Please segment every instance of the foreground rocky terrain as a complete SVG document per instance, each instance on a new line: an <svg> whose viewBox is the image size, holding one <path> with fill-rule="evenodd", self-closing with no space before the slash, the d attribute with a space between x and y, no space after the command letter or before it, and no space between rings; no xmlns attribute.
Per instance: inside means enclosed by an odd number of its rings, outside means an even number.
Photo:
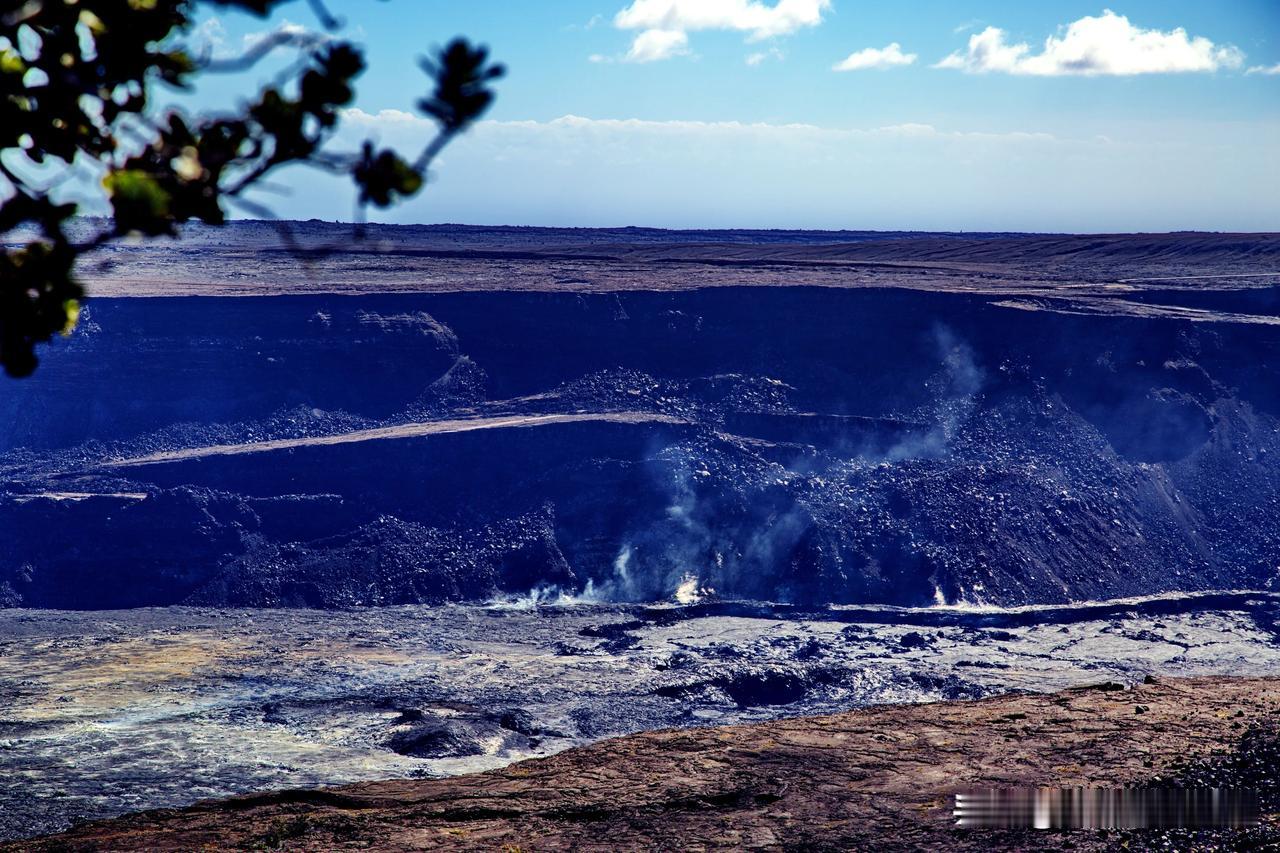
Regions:
<svg viewBox="0 0 1280 853"><path fill-rule="evenodd" d="M1105 684L1048 695L1014 695L973 702L896 706L737 727L653 732L609 741L481 774L438 780L377 782L330 790L281 791L87 825L64 836L22 846L33 850L191 850L204 848L565 850L672 849L959 850L1268 849L1280 842L1280 804L1274 787L1280 770L1280 680L1208 678L1124 685ZM1248 831L1014 832L955 828L951 813L955 791L980 785L1120 787L1138 785L1203 785L1263 789L1263 825Z"/></svg>
<svg viewBox="0 0 1280 853"><path fill-rule="evenodd" d="M870 705L979 698L1009 691L1046 691L1107 681L1134 684L1148 676L1269 675L1280 671L1280 595L1240 594L1154 598L1099 604L1006 610L858 607L812 610L725 601L691 606L557 605L514 601L492 606L398 607L352 611L152 609L88 613L7 610L0 617L0 839L64 829L74 821L254 791L474 772L642 730L715 726L831 712ZM1064 728L1061 737L1087 743L1089 730Z"/></svg>

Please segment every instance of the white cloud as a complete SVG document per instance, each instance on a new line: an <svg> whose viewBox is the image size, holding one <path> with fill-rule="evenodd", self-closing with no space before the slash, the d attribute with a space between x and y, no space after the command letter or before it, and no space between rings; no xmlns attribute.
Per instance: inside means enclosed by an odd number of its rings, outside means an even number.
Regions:
<svg viewBox="0 0 1280 853"><path fill-rule="evenodd" d="M848 71L872 69L877 69L881 70L896 67L911 65L917 60L918 54L904 54L899 43L895 42L883 48L868 48L852 53L845 59L833 66L834 71Z"/></svg>
<svg viewBox="0 0 1280 853"><path fill-rule="evenodd" d="M1137 28L1124 16L1106 9L1100 17L1086 16L1066 26L1061 34L1046 38L1043 51L1034 55L1028 43L1007 43L1005 31L992 26L970 37L967 50L954 52L934 66L976 73L998 72L1033 76L1096 75L1130 75L1152 73L1201 72L1240 68L1245 55L1235 46L1216 44L1204 37L1190 37L1182 27L1167 31Z"/></svg>
<svg viewBox="0 0 1280 853"><path fill-rule="evenodd" d="M762 51L754 52L746 56L745 62L748 66L755 67L760 65L768 60L773 59L781 61L785 58L785 54L775 46L766 51Z"/></svg>
<svg viewBox="0 0 1280 853"><path fill-rule="evenodd" d="M642 63L661 60L688 53L688 38L686 33L680 30L650 29L639 34L634 40L625 57L625 61Z"/></svg>
<svg viewBox="0 0 1280 853"><path fill-rule="evenodd" d="M641 31L634 39L627 57L632 61L651 61L688 53L688 32L703 30L728 30L746 33L750 42L790 34L804 27L816 26L821 23L823 13L830 8L831 0L777 0L771 5L759 0L634 0L631 4L617 13L613 23L620 29Z"/></svg>
<svg viewBox="0 0 1280 853"><path fill-rule="evenodd" d="M211 16L195 27L191 32L191 46L196 55L211 55L219 58L227 52L226 31L220 18L216 16Z"/></svg>
<svg viewBox="0 0 1280 853"><path fill-rule="evenodd" d="M272 46L286 46L309 48L332 40L331 36L286 19L273 29L248 32L241 36L238 46L229 39L227 31L221 19L211 15L191 30L188 41L190 48L196 56L220 62L234 61L257 48L264 47L266 42L272 42ZM349 31L346 35L363 35L363 29L358 27L353 31Z"/></svg>
<svg viewBox="0 0 1280 853"><path fill-rule="evenodd" d="M1255 66L1248 69L1246 73L1250 75L1260 74L1263 75L1280 75L1280 63L1270 66Z"/></svg>
<svg viewBox="0 0 1280 853"><path fill-rule="evenodd" d="M242 51L247 53L269 41L274 41L281 45L307 48L330 41L334 37L284 18L274 29L246 33L242 38Z"/></svg>

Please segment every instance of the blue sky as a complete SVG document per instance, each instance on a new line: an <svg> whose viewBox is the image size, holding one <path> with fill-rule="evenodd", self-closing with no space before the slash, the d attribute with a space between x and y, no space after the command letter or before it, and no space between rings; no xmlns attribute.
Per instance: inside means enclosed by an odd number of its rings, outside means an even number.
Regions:
<svg viewBox="0 0 1280 853"><path fill-rule="evenodd" d="M341 143L351 145L367 134L412 150L430 130L409 113L424 82L414 62L428 47L459 33L487 43L510 70L490 119L447 151L423 196L374 219L520 224L1078 231L1165 230L1280 230L1280 22L1276 0L1116 0L1112 3L907 0L569 0L537 3L332 0L328 6L346 21L345 33L370 48L371 67L360 80L360 97ZM349 219L350 191L325 177L283 175L290 194L262 198L282 215ZM271 26L316 24L300 1L268 21L229 12L203 24L199 37L229 53ZM209 81L187 105L209 108L238 100L268 71Z"/></svg>

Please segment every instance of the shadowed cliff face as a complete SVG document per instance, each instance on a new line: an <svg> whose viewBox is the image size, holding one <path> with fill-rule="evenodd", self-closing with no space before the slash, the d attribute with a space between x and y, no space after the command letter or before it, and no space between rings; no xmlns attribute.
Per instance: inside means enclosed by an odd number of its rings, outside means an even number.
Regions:
<svg viewBox="0 0 1280 853"><path fill-rule="evenodd" d="M1179 590L1270 587L1280 564L1280 352L1280 326L1249 322L1013 309L984 296L889 289L723 287L679 292L503 293L96 300L83 329L26 383L9 383L1 396L0 605L87 609L173 603L326 607L550 594L622 601L695 600L710 595L804 603L1044 603Z"/></svg>

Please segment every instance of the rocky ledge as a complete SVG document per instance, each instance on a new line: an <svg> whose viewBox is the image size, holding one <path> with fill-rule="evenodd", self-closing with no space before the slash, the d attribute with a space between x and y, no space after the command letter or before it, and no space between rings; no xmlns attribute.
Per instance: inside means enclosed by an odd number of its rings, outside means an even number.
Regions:
<svg viewBox="0 0 1280 853"><path fill-rule="evenodd" d="M574 850L755 848L826 849L1269 849L1280 841L1276 779L1280 769L1280 679L1157 679L1136 685L1105 684L1047 695L1014 694L978 701L883 707L742 726L654 732L619 738L482 774L441 779L368 783L333 789L284 791L202 803L188 809L154 811L81 826L67 834L20 843L23 850L196 850L209 848ZM1058 786L1195 785L1262 789L1264 819L1257 829L1236 832L1022 833L955 829L951 795L966 786Z"/></svg>

